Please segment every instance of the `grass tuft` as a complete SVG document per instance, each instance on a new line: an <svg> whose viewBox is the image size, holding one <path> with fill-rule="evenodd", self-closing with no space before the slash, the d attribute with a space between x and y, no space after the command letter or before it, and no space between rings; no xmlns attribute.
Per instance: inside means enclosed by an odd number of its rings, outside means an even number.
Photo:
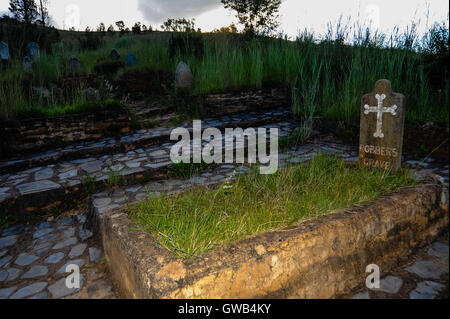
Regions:
<svg viewBox="0 0 450 319"><path fill-rule="evenodd" d="M361 167L351 167L341 160L325 155L319 155L309 163L286 168L273 175L259 175L256 169L251 171L248 176L241 177L230 187L222 187L212 190L201 188L192 189L182 194L152 198L128 208L130 216L157 239L161 245L180 257L195 257L215 248L266 232L293 225L306 219L318 217L337 209L348 208L365 203L387 193L398 190L402 186L415 184L414 180L409 177L405 170L395 174L379 171L371 171Z"/></svg>

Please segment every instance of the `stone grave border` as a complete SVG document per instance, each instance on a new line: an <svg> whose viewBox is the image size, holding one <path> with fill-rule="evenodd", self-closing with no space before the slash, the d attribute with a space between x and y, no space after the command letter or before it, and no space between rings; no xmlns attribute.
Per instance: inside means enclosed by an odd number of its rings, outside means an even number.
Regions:
<svg viewBox="0 0 450 319"><path fill-rule="evenodd" d="M265 233L207 253L196 259L177 258L168 251L159 247L155 239L129 218L123 207L107 210L91 205L90 222L101 237L109 270L123 297L128 298L184 299L197 298L213 299L232 298L329 298L347 293L364 282L367 276L366 265L377 264L383 273L394 266L399 258L432 241L449 224L448 189L432 174L424 174L421 183L415 186L402 188L397 192L383 196L363 206L347 210L334 211L320 218L309 220L282 230Z"/></svg>

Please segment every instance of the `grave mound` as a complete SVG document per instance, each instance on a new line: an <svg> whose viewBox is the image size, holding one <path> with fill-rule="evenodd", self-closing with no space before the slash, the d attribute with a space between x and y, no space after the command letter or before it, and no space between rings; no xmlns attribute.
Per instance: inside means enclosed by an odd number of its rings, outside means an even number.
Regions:
<svg viewBox="0 0 450 319"><path fill-rule="evenodd" d="M148 69L130 71L123 74L118 81L119 82L119 86L123 91L124 94L129 94L133 98L138 98L142 96L151 96L165 93L173 86L173 75L169 72L162 70Z"/></svg>

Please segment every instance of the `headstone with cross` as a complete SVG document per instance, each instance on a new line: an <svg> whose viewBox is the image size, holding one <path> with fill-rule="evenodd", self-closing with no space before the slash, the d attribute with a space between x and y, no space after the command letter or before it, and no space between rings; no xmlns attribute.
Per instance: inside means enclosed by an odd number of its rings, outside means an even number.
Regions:
<svg viewBox="0 0 450 319"><path fill-rule="evenodd" d="M10 56L8 44L4 42L0 42L0 62L3 61L8 61L12 58Z"/></svg>
<svg viewBox="0 0 450 319"><path fill-rule="evenodd" d="M30 42L27 47L29 57L34 61L39 60L40 58L40 49L38 44L34 42Z"/></svg>
<svg viewBox="0 0 450 319"><path fill-rule="evenodd" d="M360 164L369 168L376 168L384 170L390 170L394 172L400 169L401 165L405 112L405 97L401 94L393 92L390 81L382 79L376 82L374 92L363 96L361 108L360 131L359 160Z"/></svg>

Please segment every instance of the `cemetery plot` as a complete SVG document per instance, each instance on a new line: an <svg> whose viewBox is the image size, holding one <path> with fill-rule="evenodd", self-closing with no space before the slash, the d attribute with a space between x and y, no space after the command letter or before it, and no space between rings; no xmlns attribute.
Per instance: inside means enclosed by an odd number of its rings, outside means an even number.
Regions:
<svg viewBox="0 0 450 319"><path fill-rule="evenodd" d="M403 139L405 115L405 97L401 94L392 92L391 83L387 80L379 80L375 85L374 93L363 96L362 101L360 131L360 140L359 153L361 165L371 168L396 171L400 169L402 159Z"/></svg>
<svg viewBox="0 0 450 319"><path fill-rule="evenodd" d="M257 170L253 170L248 177L238 178L236 182L225 185L216 190L209 190L198 188L178 196L173 196L151 199L129 209L130 217L156 237L160 244L178 256L188 257L197 256L214 248L240 240L253 235L294 225L299 221L321 216L336 209L348 208L387 193L397 190L402 186L415 184L404 174L390 175L359 168L347 168L344 161L320 155L304 165L285 168L272 176L259 175Z"/></svg>
<svg viewBox="0 0 450 319"><path fill-rule="evenodd" d="M274 226L263 223L261 218L253 224L260 235L250 237L244 218L233 218L234 206L230 207L225 204L220 207L200 206L198 210L193 210L189 203L198 189L186 190L186 185L181 181L165 184L168 188L159 193L162 185L151 185L145 190L129 190L127 197L134 192L143 194L137 200L142 202L131 209L131 215L138 223L131 221L129 213L119 201L120 193L111 197L101 193L93 202L97 228L102 233L102 240L110 271L123 296L130 298L254 298L258 297L287 298L329 298L339 294L344 294L359 286L368 264L374 262L383 269L389 269L399 256L408 255L408 250L433 238L435 233L445 228L448 223L448 204L440 200L447 190L431 176L425 183L405 188L353 209L337 210L318 218L312 218L279 231L273 230ZM232 184L226 181L218 184L205 175L199 185L221 186L208 193L210 199L202 197L199 202L213 202L212 195L221 203L221 196L233 193ZM249 183L248 187L274 195L274 188L287 186L289 182L281 185L274 183L269 186ZM230 237L242 231L245 239L229 245ZM332 187L334 183L320 183L326 180L310 177L322 187ZM165 214L177 206L182 210L166 219ZM359 168L367 173L387 177L382 172ZM220 244L216 241L219 236L229 244ZM243 203L248 202L249 198L240 197L240 193L234 198L242 198ZM224 167L221 179L228 180ZM278 203L272 213L276 215L280 207ZM216 234L211 238L205 237L205 233ZM436 216L433 220L426 218L429 214ZM281 220L279 216L274 219L276 225ZM259 207L257 198L252 207ZM186 246L177 245L185 240ZM270 202L271 198L264 198L264 202ZM251 221L252 217L241 213ZM366 181L368 176L359 176ZM208 227L210 221L215 227ZM172 227L172 232L164 232ZM401 227L407 224L407 230Z"/></svg>

